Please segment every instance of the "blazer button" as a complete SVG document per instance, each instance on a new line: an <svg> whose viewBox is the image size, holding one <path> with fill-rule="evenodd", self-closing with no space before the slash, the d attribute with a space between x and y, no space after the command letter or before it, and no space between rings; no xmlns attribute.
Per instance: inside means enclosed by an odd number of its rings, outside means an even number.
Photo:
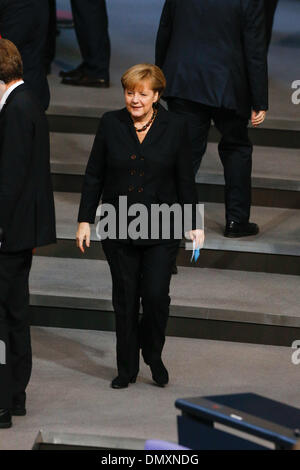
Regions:
<svg viewBox="0 0 300 470"><path fill-rule="evenodd" d="M131 155L130 159L131 158L133 160L137 159L136 158L136 155Z"/></svg>
<svg viewBox="0 0 300 470"><path fill-rule="evenodd" d="M130 192L134 190L134 186L130 185L128 188L128 192L129 190Z"/></svg>
<svg viewBox="0 0 300 470"><path fill-rule="evenodd" d="M140 176L144 176L144 171L141 171L140 174Z"/></svg>
<svg viewBox="0 0 300 470"><path fill-rule="evenodd" d="M136 170L132 169L134 170L130 170L130 175L133 176L136 174Z"/></svg>
<svg viewBox="0 0 300 470"><path fill-rule="evenodd" d="M139 159L142 161L144 161L144 157L143 156Z"/></svg>
<svg viewBox="0 0 300 470"><path fill-rule="evenodd" d="M140 193L143 192L143 187L139 187L141 188L138 188L138 192Z"/></svg>

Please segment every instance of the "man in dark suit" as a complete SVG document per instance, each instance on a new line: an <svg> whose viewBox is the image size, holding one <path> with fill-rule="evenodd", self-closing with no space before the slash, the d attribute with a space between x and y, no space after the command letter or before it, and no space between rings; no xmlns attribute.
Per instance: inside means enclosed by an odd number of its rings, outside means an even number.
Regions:
<svg viewBox="0 0 300 470"><path fill-rule="evenodd" d="M29 297L28 280L32 259L32 251L34 247L56 243L54 205L49 162L49 135L47 121L39 102L30 89L22 80L22 60L17 48L8 40L0 39L0 79L4 84L4 93L0 102L0 229L1 238L0 259L0 342L5 359L0 366L0 428L11 427L11 415L22 415L26 414L25 403L25 390L31 374L31 353L28 308Z"/></svg>
<svg viewBox="0 0 300 470"><path fill-rule="evenodd" d="M108 30L108 18L105 0L71 0L72 9L75 29L83 61L77 68L68 72L61 71L60 74L63 78L62 83L72 85L105 88L109 88L110 40Z"/></svg>
<svg viewBox="0 0 300 470"><path fill-rule="evenodd" d="M48 27L49 9L47 0L0 0L0 33L2 37L10 40L17 46L21 54L24 68L24 80L32 89L36 94L45 110L48 108L50 97L49 88L46 76L45 63L45 49Z"/></svg>
<svg viewBox="0 0 300 470"><path fill-rule="evenodd" d="M167 86L164 96L168 103L169 110L185 115L189 123L190 137L193 149L193 158L194 174L198 171L202 157L206 150L208 135L212 119L222 136L219 146L219 153L224 169L225 187L226 223L224 235L231 237L247 236L258 233L258 225L249 222L251 201L251 185L252 145L248 137L248 121L251 115L252 123L255 127L263 122L268 105L267 62L266 56L264 10L263 0L167 0L164 5L156 42L156 64L162 68L166 76Z"/></svg>

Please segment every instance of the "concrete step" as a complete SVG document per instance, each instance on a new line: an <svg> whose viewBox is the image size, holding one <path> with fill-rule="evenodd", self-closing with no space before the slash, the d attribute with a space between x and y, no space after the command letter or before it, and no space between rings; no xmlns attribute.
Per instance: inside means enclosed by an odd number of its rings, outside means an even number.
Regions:
<svg viewBox="0 0 300 470"><path fill-rule="evenodd" d="M294 276L213 269L203 269L193 270L181 266L178 275L172 277L170 293L172 299L170 313L171 323L178 333L182 321L187 322L182 336L201 337L201 321L226 323L226 328L238 324L251 330L251 326L290 328L300 328L300 314L298 306L300 301L299 280ZM43 323L43 316L47 317L47 310L52 311L58 310L61 315L74 312L73 321L69 320L68 326L81 327L84 321L85 327L93 329L92 323L96 316L102 316L103 327L114 329L114 319L111 298L112 292L110 271L106 261L96 260L38 257L34 258L30 279L30 303L32 308L44 310L39 320ZM84 317L80 321L80 314ZM88 320L90 315L91 325Z"/></svg>
<svg viewBox="0 0 300 470"><path fill-rule="evenodd" d="M224 205L215 203L205 203L205 226L206 238L200 262L192 266L210 267L291 274L300 274L300 210L263 207L253 207L251 219L260 225L260 232L257 236L232 239L223 237L224 221ZM38 253L42 255L76 258L82 257L75 244L75 236L77 224L77 216L80 198L80 194L59 192L55 194L58 244L39 249ZM91 235L92 245L85 255L92 259L97 259L104 256L93 225ZM191 252L184 249L183 243L178 260L179 264L190 266L190 260Z"/></svg>
<svg viewBox="0 0 300 470"><path fill-rule="evenodd" d="M246 237L238 239L225 238L223 235L224 221L224 209L223 205L209 203L205 205L205 224L206 238L204 248L211 250L226 250L236 252L263 253L295 256L300 257L300 211L288 209L253 207L251 219L260 225L260 234L254 237ZM81 195L73 193L55 193L58 238L62 240L66 239L75 240L76 224L78 209ZM92 241L98 241L95 230L92 230Z"/></svg>
<svg viewBox="0 0 300 470"><path fill-rule="evenodd" d="M272 147L262 147L258 146L254 148L253 159L252 182L253 188L264 188L297 191L300 191L300 149L284 149ZM84 174L89 155L93 144L94 136L90 135L76 134L65 133L67 134L51 133L51 169L53 174L82 175ZM197 182L203 184L209 184L224 185L223 168L218 155L217 144L210 143L205 154L199 171L197 177Z"/></svg>
<svg viewBox="0 0 300 470"><path fill-rule="evenodd" d="M106 90L81 87L73 87L60 84L58 73L61 68L72 68L80 64L81 58L74 30L62 30L57 39L56 62L52 68L52 73L49 77L51 92L51 103L48 114L52 131L95 133L99 116L106 111L122 107L124 102L120 82L120 78L126 69L135 64L143 62L154 62L156 34L163 5L163 0L151 0L151 2L138 2L134 0L115 0L107 3L112 53L110 71L111 87ZM292 82L298 79L298 67L295 58L295 51L297 46L299 17L300 12L296 2L292 1L292 7L285 2L279 3L275 20L273 39L268 58L269 66L269 82L270 108L267 114L267 119L262 128L249 130L255 144L286 147L300 147L300 132L299 106L292 103ZM210 138L215 139L216 135L212 133ZM289 13L292 8L293 14Z"/></svg>
<svg viewBox="0 0 300 470"><path fill-rule="evenodd" d="M252 180L253 194L253 204L266 206L295 208L300 207L300 149L285 149L258 146L254 148L253 161L253 176ZM61 191L80 192L87 162L93 142L94 137L89 135L65 133L67 134L51 133L51 169L53 176L54 190ZM215 202L224 202L224 184L223 169L219 158L216 144L210 143L196 179L199 197L200 201Z"/></svg>

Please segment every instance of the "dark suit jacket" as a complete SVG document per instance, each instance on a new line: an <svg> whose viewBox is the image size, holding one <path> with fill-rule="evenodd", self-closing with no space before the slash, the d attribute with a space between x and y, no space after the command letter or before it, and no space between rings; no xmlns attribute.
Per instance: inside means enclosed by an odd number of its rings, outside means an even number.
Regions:
<svg viewBox="0 0 300 470"><path fill-rule="evenodd" d="M166 0L162 14L156 44L156 64L162 68L166 76L167 86L164 97L177 97L216 107L223 107L236 110L242 115L249 117L251 108L258 110L266 110L268 106L268 92L267 63L265 39L264 6L263 0Z"/></svg>
<svg viewBox="0 0 300 470"><path fill-rule="evenodd" d="M49 11L48 0L0 0L0 33L2 37L11 41L18 47L22 57L24 69L24 80L33 90L37 95L40 100L43 107L46 111L49 105L50 95L45 69L45 47L48 29Z"/></svg>
<svg viewBox="0 0 300 470"><path fill-rule="evenodd" d="M17 87L8 97L6 104L0 114L0 226L4 233L4 241L0 250L14 252L49 244L56 242L54 204L50 172L49 153L49 136L47 120L40 104L28 87L24 84Z"/></svg>
<svg viewBox="0 0 300 470"><path fill-rule="evenodd" d="M128 207L135 203L143 203L149 210L152 204L160 204L165 203L169 205L178 202L182 204L192 204L193 212L190 229L196 229L195 211L196 213L197 196L193 173L186 125L183 118L167 111L160 104L158 114L144 141L140 144L129 113L126 108L117 111L105 113L101 119L87 167L82 192L78 221L94 223L97 208L102 194L102 202L108 202L118 209L119 196L128 196ZM147 240L139 239L136 243L146 244L151 243L151 239Z"/></svg>

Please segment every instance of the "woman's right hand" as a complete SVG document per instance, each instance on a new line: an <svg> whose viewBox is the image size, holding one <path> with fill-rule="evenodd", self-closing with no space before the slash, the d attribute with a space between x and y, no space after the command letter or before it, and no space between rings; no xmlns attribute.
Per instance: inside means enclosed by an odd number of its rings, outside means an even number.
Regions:
<svg viewBox="0 0 300 470"><path fill-rule="evenodd" d="M86 247L90 248L90 224L86 222L82 222L78 224L78 227L76 235L76 242L77 246L81 251L83 253L85 252L84 247L84 241L85 241Z"/></svg>

